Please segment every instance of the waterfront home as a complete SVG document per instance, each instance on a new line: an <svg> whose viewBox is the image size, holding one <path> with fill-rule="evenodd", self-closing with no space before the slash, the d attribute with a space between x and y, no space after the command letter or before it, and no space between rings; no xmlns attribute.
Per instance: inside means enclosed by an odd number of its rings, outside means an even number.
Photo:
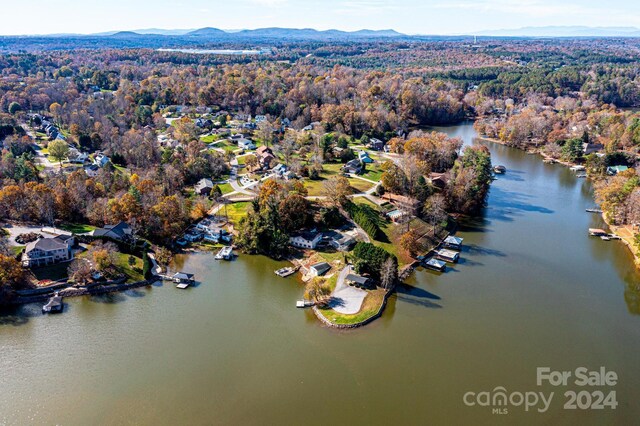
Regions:
<svg viewBox="0 0 640 426"><path fill-rule="evenodd" d="M94 160L94 164L101 168L105 166L110 160L108 156L103 153L97 153L95 156Z"/></svg>
<svg viewBox="0 0 640 426"><path fill-rule="evenodd" d="M326 262L320 262L310 266L310 273L311 275L316 277L324 275L327 272L331 269L331 266Z"/></svg>
<svg viewBox="0 0 640 426"><path fill-rule="evenodd" d="M628 170L628 168L627 166L619 165L617 166L611 166L607 167L606 171L608 175L612 176L617 174Z"/></svg>
<svg viewBox="0 0 640 426"><path fill-rule="evenodd" d="M583 149L583 153L584 155L588 155L594 153L600 152L604 150L604 146L602 144L588 143L583 143L582 145Z"/></svg>
<svg viewBox="0 0 640 426"><path fill-rule="evenodd" d="M360 287L371 287L373 283L371 279L372 278L364 277L359 275L353 274L348 274L345 279L346 283L350 285L354 285Z"/></svg>
<svg viewBox="0 0 640 426"><path fill-rule="evenodd" d="M299 248L308 249L315 249L317 245L322 239L322 234L318 232L307 231L294 234L290 237L289 242L292 246Z"/></svg>
<svg viewBox="0 0 640 426"><path fill-rule="evenodd" d="M102 228L98 228L92 231L91 235L95 237L104 237L113 239L118 241L127 242L133 239L133 231L129 225L126 222L122 221L114 225L106 225Z"/></svg>
<svg viewBox="0 0 640 426"><path fill-rule="evenodd" d="M75 242L74 236L61 235L53 238L41 238L26 245L22 258L22 264L26 267L39 267L69 261L73 259L73 253L71 249Z"/></svg>
<svg viewBox="0 0 640 426"><path fill-rule="evenodd" d="M238 147L242 149L248 150L252 150L256 148L256 145L249 139L243 138L238 140Z"/></svg>
<svg viewBox="0 0 640 426"><path fill-rule="evenodd" d="M449 236L447 237L446 237L443 243L446 248L457 250L460 250L462 247L463 238L453 236Z"/></svg>
<svg viewBox="0 0 640 426"><path fill-rule="evenodd" d="M393 204L400 210L407 213L412 215L416 215L420 208L420 203L418 200L402 195L390 193L386 193L380 197L390 202Z"/></svg>
<svg viewBox="0 0 640 426"><path fill-rule="evenodd" d="M339 251L349 251L352 246L356 243L355 239L349 236L344 235L338 234L332 238L329 243L332 247Z"/></svg>
<svg viewBox="0 0 640 426"><path fill-rule="evenodd" d="M203 196L209 196L214 188L214 184L212 180L208 178L203 178L195 185L194 189L196 194Z"/></svg>
<svg viewBox="0 0 640 426"><path fill-rule="evenodd" d="M346 163L343 169L344 172L354 174L358 174L362 173L362 163L357 159L353 159Z"/></svg>

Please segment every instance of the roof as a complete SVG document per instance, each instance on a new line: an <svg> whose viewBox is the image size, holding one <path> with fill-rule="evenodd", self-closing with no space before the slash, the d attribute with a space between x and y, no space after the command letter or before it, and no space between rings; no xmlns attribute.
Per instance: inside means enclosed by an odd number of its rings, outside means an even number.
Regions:
<svg viewBox="0 0 640 426"><path fill-rule="evenodd" d="M264 145L260 146L256 151L256 152L258 155L262 155L266 153L272 153L271 149L268 147Z"/></svg>
<svg viewBox="0 0 640 426"><path fill-rule="evenodd" d="M368 278L353 274L349 274L346 276L346 280L349 281L364 285L365 284L366 284L371 280Z"/></svg>
<svg viewBox="0 0 640 426"><path fill-rule="evenodd" d="M322 274L331 269L331 266L326 262L320 262L310 266L312 267L309 268L315 269L318 274Z"/></svg>
<svg viewBox="0 0 640 426"><path fill-rule="evenodd" d="M193 279L194 275L194 274L187 273L183 272L176 272L173 276L173 278L184 279Z"/></svg>
<svg viewBox="0 0 640 426"><path fill-rule="evenodd" d="M26 245L25 252L29 252L35 249L38 249L44 251L50 251L62 249L67 249L68 247L66 243L62 241L57 238L41 238Z"/></svg>
<svg viewBox="0 0 640 426"><path fill-rule="evenodd" d="M92 234L94 236L115 236L119 238L132 234L132 231L129 225L125 222L122 221L117 224L113 225L106 225L102 228L95 229Z"/></svg>
<svg viewBox="0 0 640 426"><path fill-rule="evenodd" d="M444 241L448 244L461 245L463 241L463 238L452 236L447 236Z"/></svg>
<svg viewBox="0 0 640 426"><path fill-rule="evenodd" d="M297 237L302 238L308 241L312 241L316 239L320 233L308 231L305 231L292 235L292 239Z"/></svg>
<svg viewBox="0 0 640 426"><path fill-rule="evenodd" d="M195 189L198 191L205 189L213 189L214 185L212 180L208 178L203 178L195 185Z"/></svg>

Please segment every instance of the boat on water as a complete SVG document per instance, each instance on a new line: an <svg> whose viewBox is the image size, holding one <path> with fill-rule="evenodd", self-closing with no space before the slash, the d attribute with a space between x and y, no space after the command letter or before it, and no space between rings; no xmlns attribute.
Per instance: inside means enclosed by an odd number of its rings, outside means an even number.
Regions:
<svg viewBox="0 0 640 426"><path fill-rule="evenodd" d="M285 267L274 271L275 274L281 277L287 277L293 274L298 271L299 267Z"/></svg>
<svg viewBox="0 0 640 426"><path fill-rule="evenodd" d="M602 229L596 228L589 228L589 235L593 236L597 236L599 237L604 236L608 236L609 234L609 233Z"/></svg>
<svg viewBox="0 0 640 426"><path fill-rule="evenodd" d="M493 167L493 170L495 174L504 174L506 171L506 167L503 165L498 165Z"/></svg>
<svg viewBox="0 0 640 426"><path fill-rule="evenodd" d="M225 246L216 254L215 259L218 260L232 260L233 258L233 248L230 246Z"/></svg>
<svg viewBox="0 0 640 426"><path fill-rule="evenodd" d="M436 259L437 258L429 258L429 259L423 262L423 264L426 268L437 271L442 272L444 272L446 268L446 264L444 261Z"/></svg>
<svg viewBox="0 0 640 426"><path fill-rule="evenodd" d="M63 298L59 294L59 292L55 292L53 296L49 300L42 308L42 313L59 313L63 311Z"/></svg>
<svg viewBox="0 0 640 426"><path fill-rule="evenodd" d="M599 237L601 238L601 239L605 241L610 241L612 238L608 235L603 235Z"/></svg>
<svg viewBox="0 0 640 426"><path fill-rule="evenodd" d="M585 212L592 213L602 214L604 212L600 209L596 208L589 208L585 210L587 211Z"/></svg>

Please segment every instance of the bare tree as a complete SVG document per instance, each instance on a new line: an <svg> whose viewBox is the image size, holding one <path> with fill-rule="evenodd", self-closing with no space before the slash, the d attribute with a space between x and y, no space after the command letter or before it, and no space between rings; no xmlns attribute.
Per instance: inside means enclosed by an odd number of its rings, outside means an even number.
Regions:
<svg viewBox="0 0 640 426"><path fill-rule="evenodd" d="M382 286L386 291L390 291L393 287L397 279L398 272L396 263L393 258L389 257L382 263L380 271L381 281Z"/></svg>

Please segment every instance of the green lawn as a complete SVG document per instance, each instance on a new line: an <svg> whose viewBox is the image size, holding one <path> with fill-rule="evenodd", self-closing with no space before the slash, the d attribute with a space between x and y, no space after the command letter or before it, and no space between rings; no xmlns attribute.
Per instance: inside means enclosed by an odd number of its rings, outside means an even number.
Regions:
<svg viewBox="0 0 640 426"><path fill-rule="evenodd" d="M223 195L234 191L230 183L222 183L224 184L219 184L218 186L220 189Z"/></svg>
<svg viewBox="0 0 640 426"><path fill-rule="evenodd" d="M114 267L119 274L124 274L127 278L127 282L136 282L144 280L144 277L142 273L143 266L143 262L141 258L134 256L135 262L133 266L128 263L130 255L122 253L117 253L115 262Z"/></svg>
<svg viewBox="0 0 640 426"><path fill-rule="evenodd" d="M313 180L305 179L304 185L308 192L308 196L319 196L324 195L324 189L323 184L326 179Z"/></svg>
<svg viewBox="0 0 640 426"><path fill-rule="evenodd" d="M69 262L65 262L37 268L32 268L31 272L35 278L39 281L48 280L55 281L67 278L68 276L67 270L70 264Z"/></svg>
<svg viewBox="0 0 640 426"><path fill-rule="evenodd" d="M16 256L17 256L22 253L22 252L25 247L26 246L11 246L10 249L13 255Z"/></svg>
<svg viewBox="0 0 640 426"><path fill-rule="evenodd" d="M350 186L356 190L356 192L365 192L373 187L372 183L355 178L349 178Z"/></svg>
<svg viewBox="0 0 640 426"><path fill-rule="evenodd" d="M200 138L202 142L207 144L213 142L215 142L220 137L217 135L208 135Z"/></svg>
<svg viewBox="0 0 640 426"><path fill-rule="evenodd" d="M228 204L226 208L229 219L229 221L237 225L242 217L246 216L249 206L250 202L236 202L238 203ZM219 211L218 215L224 215L224 208Z"/></svg>
<svg viewBox="0 0 640 426"><path fill-rule="evenodd" d="M378 164L373 165L371 164L367 164L367 167L365 173L361 176L363 177L370 180L374 181L379 182L383 173L383 171L378 165Z"/></svg>
<svg viewBox="0 0 640 426"><path fill-rule="evenodd" d="M60 225L61 229L77 234L87 233L92 231L96 229L96 227L86 224L64 224Z"/></svg>

